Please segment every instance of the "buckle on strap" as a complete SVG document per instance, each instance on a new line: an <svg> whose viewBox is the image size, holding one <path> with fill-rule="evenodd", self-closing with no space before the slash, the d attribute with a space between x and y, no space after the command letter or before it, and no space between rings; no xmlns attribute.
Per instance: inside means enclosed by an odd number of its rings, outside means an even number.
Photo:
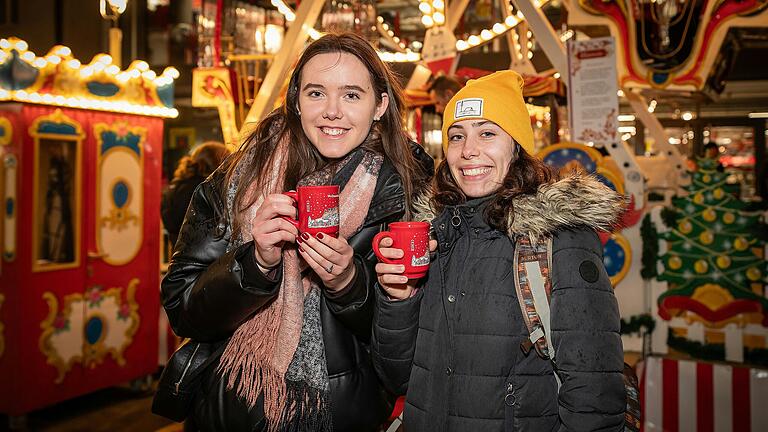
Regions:
<svg viewBox="0 0 768 432"><path fill-rule="evenodd" d="M539 340L546 335L541 327L537 327L529 336L529 338L521 342L520 346L523 353L527 355L534 346L538 340Z"/></svg>

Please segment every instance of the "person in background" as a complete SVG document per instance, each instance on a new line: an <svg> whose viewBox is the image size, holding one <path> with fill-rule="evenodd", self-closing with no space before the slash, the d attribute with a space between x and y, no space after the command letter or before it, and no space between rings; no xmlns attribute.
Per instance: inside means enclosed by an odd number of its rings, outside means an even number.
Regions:
<svg viewBox="0 0 768 432"><path fill-rule="evenodd" d="M195 191L165 278L162 282L162 302L174 331L180 336L226 346L217 363L202 375L202 385L193 402L191 420L200 431L377 431L392 411L391 397L384 390L372 366L369 349L376 277L371 241L386 223L407 217L411 198L433 173L433 160L416 144L409 141L402 123L404 104L399 83L368 42L357 34L327 34L307 46L292 72L284 104L263 119L234 155ZM340 237L300 233L286 218L296 218L295 200L282 193L303 185L329 185L340 186Z"/></svg>
<svg viewBox="0 0 768 432"><path fill-rule="evenodd" d="M196 187L216 169L231 152L225 145L219 142L211 141L197 146L190 155L182 157L179 161L173 177L161 200L161 215L164 227L167 231L171 245L175 245L189 203Z"/></svg>
<svg viewBox="0 0 768 432"><path fill-rule="evenodd" d="M428 87L428 91L431 99L435 100L435 110L437 114L442 114L448 101L462 88L462 84L454 77L444 75L440 75L435 78Z"/></svg>
<svg viewBox="0 0 768 432"><path fill-rule="evenodd" d="M407 432L436 431L532 432L557 431L623 431L626 400L623 379L623 356L618 305L602 260L602 247L595 230L611 228L624 206L624 199L593 177L575 176L556 181L546 164L533 157L534 137L522 95L523 80L518 73L506 70L467 83L449 102L444 113L443 142L446 157L436 172L432 196L419 201L427 204L416 219L431 220L438 248L425 280L407 280L400 265L379 263L376 267L379 285L372 340L373 362L385 385L396 394L406 394L403 419ZM521 348L530 337L516 292L514 266L517 243L524 241L539 242L551 239L552 264L548 273L551 283L551 342L556 349L554 361ZM383 257L402 257L402 250L391 248L391 238L380 242Z"/></svg>
<svg viewBox="0 0 768 432"><path fill-rule="evenodd" d="M724 172L724 167L720 161L720 153L719 146L714 142L710 142L704 145L704 157L716 161L716 170L719 172Z"/></svg>

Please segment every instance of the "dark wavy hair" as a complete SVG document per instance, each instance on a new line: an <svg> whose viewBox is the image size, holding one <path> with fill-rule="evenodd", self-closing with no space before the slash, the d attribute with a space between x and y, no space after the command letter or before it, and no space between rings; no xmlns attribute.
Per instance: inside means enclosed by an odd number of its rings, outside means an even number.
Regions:
<svg viewBox="0 0 768 432"><path fill-rule="evenodd" d="M290 77L285 100L278 108L263 119L241 146L240 151L232 157L227 173L227 185L231 181L235 169L241 162L247 164L236 190L233 209L238 215L253 204L257 197L245 198L250 185L256 182L258 190L262 190L267 185L276 154L275 150L280 140L275 138L289 136L287 159L282 163L285 167L284 190L294 189L299 180L335 161L325 159L309 140L303 130L298 109L299 90L302 72L308 61L317 55L329 53L348 53L359 59L369 72L377 103L381 103L381 93L387 94L389 101L388 107L380 120L373 123L370 132L361 145L365 148L383 155L391 162L402 180L406 199L406 213L408 214L416 173L420 172L410 146L403 122L405 106L401 87L394 73L382 62L369 42L354 33L329 33L307 46L298 61ZM237 216L233 222L233 235L239 231L239 221Z"/></svg>
<svg viewBox="0 0 768 432"><path fill-rule="evenodd" d="M182 157L178 163L172 181L180 181L197 176L204 177L208 177L224 160L231 152L223 143L212 141L208 141L195 148L190 155Z"/></svg>
<svg viewBox="0 0 768 432"><path fill-rule="evenodd" d="M503 180L502 185L494 195L485 212L485 217L490 226L503 232L508 230L508 213L514 215L514 207L513 202L516 197L535 193L540 185L550 183L556 180L556 173L542 161L530 155L520 145L515 142L515 149L516 155L510 163L510 168ZM444 159L439 166L432 184L433 192L433 206L438 212L442 212L446 206L462 204L467 201L467 197L459 187L452 175L446 159Z"/></svg>

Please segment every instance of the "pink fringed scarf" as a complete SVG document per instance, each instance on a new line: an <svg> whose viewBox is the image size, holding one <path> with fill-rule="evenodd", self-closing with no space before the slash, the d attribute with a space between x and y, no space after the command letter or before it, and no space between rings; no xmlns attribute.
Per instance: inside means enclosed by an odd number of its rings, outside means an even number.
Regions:
<svg viewBox="0 0 768 432"><path fill-rule="evenodd" d="M287 430L330 430L329 384L320 323L319 298L321 288L313 271L302 272L306 266L299 257L294 244L286 244L283 250L283 278L277 297L240 326L235 332L222 355L218 371L228 376L228 388L235 389L251 409L263 392L264 398L264 411L270 431ZM348 238L360 229L366 218L383 158L359 148L337 164L319 171L299 183L303 185L330 184L331 177L343 170L355 170L340 193L340 236ZM250 221L267 193L280 192L282 185L277 180L283 177L282 163L286 158L276 156L271 184L265 192L253 190L248 194L259 194L254 204L244 214L243 237L236 242L240 244L250 241ZM287 146L285 141L278 146L277 152L285 153ZM231 181L236 185L238 176Z"/></svg>

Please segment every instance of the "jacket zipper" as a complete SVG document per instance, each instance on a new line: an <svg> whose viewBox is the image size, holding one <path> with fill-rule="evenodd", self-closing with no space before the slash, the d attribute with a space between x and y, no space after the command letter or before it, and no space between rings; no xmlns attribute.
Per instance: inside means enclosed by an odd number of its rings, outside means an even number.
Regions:
<svg viewBox="0 0 768 432"><path fill-rule="evenodd" d="M195 348L188 361L179 379L175 384L175 390L174 395L179 395L180 390L180 386L184 378L191 365L194 358L200 346L199 342Z"/></svg>

